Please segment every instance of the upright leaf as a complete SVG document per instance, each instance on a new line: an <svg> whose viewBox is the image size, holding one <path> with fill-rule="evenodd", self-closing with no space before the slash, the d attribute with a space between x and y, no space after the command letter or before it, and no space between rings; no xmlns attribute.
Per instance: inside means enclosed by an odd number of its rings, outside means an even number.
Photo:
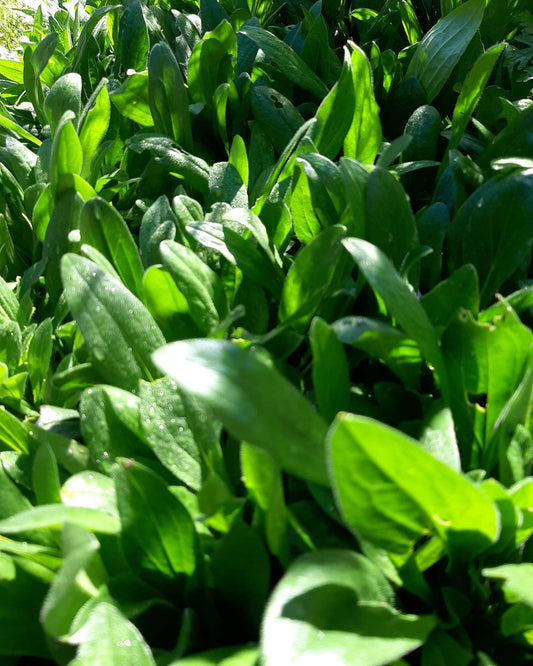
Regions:
<svg viewBox="0 0 533 666"><path fill-rule="evenodd" d="M431 104L445 84L460 58L467 48L480 26L486 4L485 0L469 0L460 5L437 23L426 34L418 45L407 71L407 77L417 77L427 94L427 103Z"/></svg>
<svg viewBox="0 0 533 666"><path fill-rule="evenodd" d="M382 133L378 107L374 97L370 64L363 50L353 42L349 42L349 46L352 51L351 57L353 84L355 95L355 109L352 121L344 142L344 157L356 159L365 164L373 164L382 140Z"/></svg>
<svg viewBox="0 0 533 666"><path fill-rule="evenodd" d="M61 269L67 303L87 344L94 366L107 382L129 390L135 389L140 378L150 379L157 374L150 358L150 354L165 342L163 335L142 303L121 284L91 261L72 254L67 254L62 258Z"/></svg>

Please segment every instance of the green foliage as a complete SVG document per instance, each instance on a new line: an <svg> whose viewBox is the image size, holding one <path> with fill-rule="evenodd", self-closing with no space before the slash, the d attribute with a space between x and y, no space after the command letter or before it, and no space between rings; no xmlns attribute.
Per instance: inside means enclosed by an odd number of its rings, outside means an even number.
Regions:
<svg viewBox="0 0 533 666"><path fill-rule="evenodd" d="M258 0L140 0L116 5L95 1L34 12L21 59L0 60L0 659L7 666L32 659L68 666L132 663L149 666L293 664L528 664L533 646L533 344L532 317L533 101L531 95L531 0L369 1L364 8L333 0L311 3Z"/></svg>

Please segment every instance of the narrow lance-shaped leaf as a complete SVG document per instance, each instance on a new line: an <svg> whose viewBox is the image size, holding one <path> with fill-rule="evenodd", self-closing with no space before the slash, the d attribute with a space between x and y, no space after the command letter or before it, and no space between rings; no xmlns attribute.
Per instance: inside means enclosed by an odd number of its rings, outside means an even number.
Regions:
<svg viewBox="0 0 533 666"><path fill-rule="evenodd" d="M258 358L252 351L242 349L232 342L213 340L192 340L173 343L157 351L154 355L154 361L160 369L170 375L183 390L204 401L234 436L251 444L267 450L275 461L286 471L308 480L327 485L327 477L324 458L324 439L326 432L326 424L297 389L274 369Z"/></svg>

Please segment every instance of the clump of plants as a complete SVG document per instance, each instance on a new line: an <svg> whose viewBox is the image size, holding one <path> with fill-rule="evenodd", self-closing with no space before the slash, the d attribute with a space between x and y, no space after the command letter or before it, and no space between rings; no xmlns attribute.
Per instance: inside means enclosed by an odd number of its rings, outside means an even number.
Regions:
<svg viewBox="0 0 533 666"><path fill-rule="evenodd" d="M533 661L533 283L533 103L528 52L531 12L530 0L427 1L282 3L176 0L106 5L95 0L84 6L61 6L47 19L37 10L21 60L0 62L0 653L2 664L181 666L217 664L240 666L333 663L349 666L523 665Z"/></svg>
<svg viewBox="0 0 533 666"><path fill-rule="evenodd" d="M3 0L0 3L0 44L8 50L13 51L19 46L20 40L24 34L25 26L24 18L18 13L22 7L17 3L10 2L8 3Z"/></svg>

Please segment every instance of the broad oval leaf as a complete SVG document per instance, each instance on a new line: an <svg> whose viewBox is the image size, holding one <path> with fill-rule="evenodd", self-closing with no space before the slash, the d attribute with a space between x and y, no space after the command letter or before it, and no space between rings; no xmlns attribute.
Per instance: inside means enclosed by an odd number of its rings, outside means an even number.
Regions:
<svg viewBox="0 0 533 666"><path fill-rule="evenodd" d="M462 560L470 560L493 544L500 533L500 518L495 506L486 494L467 479L419 447L416 442L404 434L370 418L348 414L338 415L329 432L327 445L330 474L336 498L347 523L361 537L392 552L407 553L420 537L434 531L444 542L450 555Z"/></svg>

